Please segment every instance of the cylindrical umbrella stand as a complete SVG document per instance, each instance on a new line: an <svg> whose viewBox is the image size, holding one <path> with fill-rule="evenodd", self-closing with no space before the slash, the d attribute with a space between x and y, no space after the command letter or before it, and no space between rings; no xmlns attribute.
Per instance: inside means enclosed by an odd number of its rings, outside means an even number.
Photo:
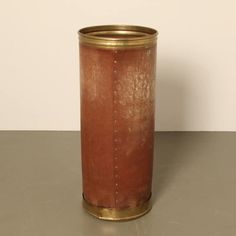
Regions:
<svg viewBox="0 0 236 236"><path fill-rule="evenodd" d="M151 195L154 137L154 122L156 59L156 47L157 31L148 27L121 25L107 25L83 28L79 31L80 53L81 124L81 139L83 190L83 207L91 214L98 218L108 220L126 220L136 218L148 212L151 208Z"/></svg>

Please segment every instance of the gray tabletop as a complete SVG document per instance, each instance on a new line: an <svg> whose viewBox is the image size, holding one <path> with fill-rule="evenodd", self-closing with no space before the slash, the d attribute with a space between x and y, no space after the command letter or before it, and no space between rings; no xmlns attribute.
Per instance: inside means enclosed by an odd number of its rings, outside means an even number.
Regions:
<svg viewBox="0 0 236 236"><path fill-rule="evenodd" d="M1 131L0 136L0 236L70 236L109 235L114 236L118 235L141 236L147 235L170 236L218 236L223 235L236 236L236 173L235 169L236 161L236 133L214 132L210 133L194 132L173 132L157 133L156 138L156 145L153 182L153 207L150 213L136 220L125 222L110 222L98 220L87 214L81 207L81 192L80 139L79 132L25 132Z"/></svg>

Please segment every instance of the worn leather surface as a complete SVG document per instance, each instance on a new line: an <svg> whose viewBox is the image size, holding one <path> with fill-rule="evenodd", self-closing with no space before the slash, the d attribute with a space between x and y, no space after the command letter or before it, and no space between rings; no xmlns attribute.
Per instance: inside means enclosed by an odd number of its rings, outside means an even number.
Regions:
<svg viewBox="0 0 236 236"><path fill-rule="evenodd" d="M154 98L155 76L156 54L156 46L154 45L148 48L128 49L99 49L84 45L80 45L80 62L81 104L82 171L83 175L83 193L86 200L93 205L104 207L122 208L138 206L144 202L150 197L152 180L153 146L154 138Z"/></svg>

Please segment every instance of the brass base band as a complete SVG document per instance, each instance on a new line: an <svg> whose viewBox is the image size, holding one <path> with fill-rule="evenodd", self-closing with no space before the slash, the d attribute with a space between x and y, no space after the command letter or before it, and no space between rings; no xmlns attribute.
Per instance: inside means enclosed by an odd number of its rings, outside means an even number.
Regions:
<svg viewBox="0 0 236 236"><path fill-rule="evenodd" d="M151 203L150 199L143 204L139 206L130 208L125 208L121 209L117 208L108 208L100 207L92 205L89 203L83 198L83 206L89 214L93 215L95 217L103 220L116 221L121 221L134 219L139 217L145 214L151 210Z"/></svg>

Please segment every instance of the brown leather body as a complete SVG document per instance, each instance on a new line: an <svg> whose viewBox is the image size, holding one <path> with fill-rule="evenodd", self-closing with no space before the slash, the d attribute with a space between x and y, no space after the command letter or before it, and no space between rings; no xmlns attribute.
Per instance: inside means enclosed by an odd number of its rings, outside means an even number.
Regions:
<svg viewBox="0 0 236 236"><path fill-rule="evenodd" d="M81 128L83 191L84 198L92 205L110 208L124 208L137 206L148 200L151 194L153 155L154 133L154 99L156 63L156 44L147 48L121 49L102 49L80 44L80 73L81 95Z"/></svg>

